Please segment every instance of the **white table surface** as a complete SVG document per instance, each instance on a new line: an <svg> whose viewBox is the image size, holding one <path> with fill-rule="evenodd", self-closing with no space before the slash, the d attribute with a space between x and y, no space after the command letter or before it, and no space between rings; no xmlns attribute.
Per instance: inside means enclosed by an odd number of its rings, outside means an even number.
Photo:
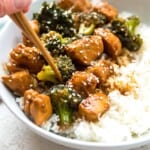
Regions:
<svg viewBox="0 0 150 150"><path fill-rule="evenodd" d="M42 138L34 133L30 130L19 120L12 114L4 104L0 103L0 150L74 150L62 146L58 144L51 143L51 142Z"/></svg>

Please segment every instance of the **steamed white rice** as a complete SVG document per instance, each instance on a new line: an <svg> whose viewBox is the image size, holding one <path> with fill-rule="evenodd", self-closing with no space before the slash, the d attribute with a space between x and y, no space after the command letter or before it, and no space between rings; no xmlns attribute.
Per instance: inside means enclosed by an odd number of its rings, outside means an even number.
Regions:
<svg viewBox="0 0 150 150"><path fill-rule="evenodd" d="M126 95L122 95L118 90L114 90L109 93L109 98L111 103L110 108L100 119L97 123L92 123L85 121L80 122L76 122L73 128L73 130L75 137L80 140L102 142L109 143L113 142L113 143L117 142L133 140L142 136L150 134L150 118L149 120L150 112L150 27L143 24L138 28L138 33L140 33L142 37L144 42L142 47L139 52L134 54L136 59L131 63L126 66L118 67L120 66L115 66L115 70L119 75L115 79L110 78L110 83L113 79L115 82L119 82L129 84L133 87L133 91L132 91ZM130 79L131 75L134 80L133 84Z"/></svg>
<svg viewBox="0 0 150 150"><path fill-rule="evenodd" d="M113 84L116 83L116 84L121 83L126 85L130 85L132 88L130 92L125 95L121 94L118 90L114 90L110 92L108 96L110 100L111 104L110 105L110 109L102 116L98 122L89 122L85 120L77 120L74 124L72 128L66 131L65 135L81 140L88 141L92 141L108 143L114 142L112 143L123 141L128 141L148 135L150 132L150 118L149 120L150 114L150 27L143 24L141 24L137 32L141 34L144 42L142 48L138 52L134 53L135 60L131 63L126 66L120 67L116 65L114 67L115 71L119 76L109 78L108 81ZM54 114L42 127L46 130L54 132L59 134L59 128L57 124L59 120L58 116ZM18 98L16 101L20 103L20 107L23 107L21 102ZM123 13L124 16L128 16L128 13Z"/></svg>

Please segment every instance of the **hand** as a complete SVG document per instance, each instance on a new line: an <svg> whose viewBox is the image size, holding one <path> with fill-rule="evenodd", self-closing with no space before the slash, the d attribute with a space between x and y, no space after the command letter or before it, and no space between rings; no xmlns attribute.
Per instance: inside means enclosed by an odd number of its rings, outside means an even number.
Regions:
<svg viewBox="0 0 150 150"><path fill-rule="evenodd" d="M29 8L30 4L32 0L0 0L0 17L4 16L5 15L9 15L13 13L15 13L19 11L27 12Z"/></svg>

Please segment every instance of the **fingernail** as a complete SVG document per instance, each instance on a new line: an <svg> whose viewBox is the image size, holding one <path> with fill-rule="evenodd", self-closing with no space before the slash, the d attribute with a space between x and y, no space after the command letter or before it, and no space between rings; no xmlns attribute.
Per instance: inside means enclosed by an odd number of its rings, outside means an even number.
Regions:
<svg viewBox="0 0 150 150"><path fill-rule="evenodd" d="M15 7L18 9L21 7L22 7L22 1L20 0L14 0Z"/></svg>
<svg viewBox="0 0 150 150"><path fill-rule="evenodd" d="M25 9L29 6L30 2L30 0L26 0L22 1L23 0L14 0L15 6L17 9Z"/></svg>

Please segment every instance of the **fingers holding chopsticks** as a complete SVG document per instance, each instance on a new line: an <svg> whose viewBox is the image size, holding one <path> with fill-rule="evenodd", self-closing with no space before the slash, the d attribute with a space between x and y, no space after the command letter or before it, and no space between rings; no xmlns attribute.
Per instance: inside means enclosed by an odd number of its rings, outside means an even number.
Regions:
<svg viewBox="0 0 150 150"><path fill-rule="evenodd" d="M30 5L32 0L0 0L0 17L4 16L5 15L9 15L13 13L15 13L19 11L23 11L24 12L28 11Z"/></svg>

